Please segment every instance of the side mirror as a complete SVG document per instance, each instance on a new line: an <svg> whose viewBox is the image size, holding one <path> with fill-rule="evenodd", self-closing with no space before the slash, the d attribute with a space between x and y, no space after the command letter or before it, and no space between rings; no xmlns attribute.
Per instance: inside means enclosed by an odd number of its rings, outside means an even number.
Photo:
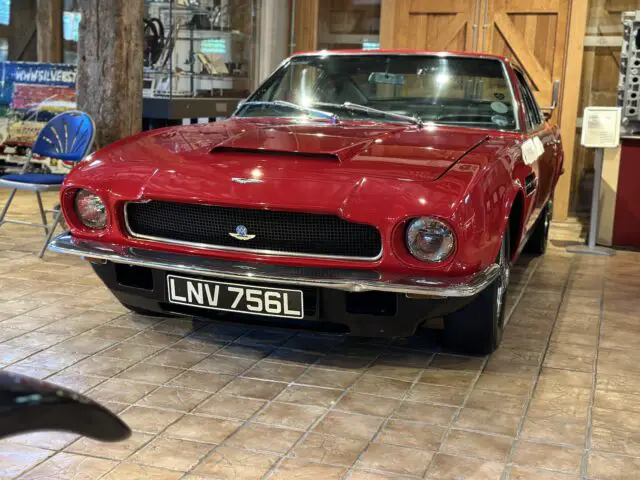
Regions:
<svg viewBox="0 0 640 480"><path fill-rule="evenodd" d="M7 372L0 372L0 438L37 431L60 431L73 433L106 442L115 442L127 439L131 434L129 427L110 411L86 397L65 388L24 376Z"/></svg>
<svg viewBox="0 0 640 480"><path fill-rule="evenodd" d="M542 107L545 119L547 120L551 117L557 106L559 100L560 86L560 80L555 80L553 84L552 97L552 102L551 106L546 107Z"/></svg>

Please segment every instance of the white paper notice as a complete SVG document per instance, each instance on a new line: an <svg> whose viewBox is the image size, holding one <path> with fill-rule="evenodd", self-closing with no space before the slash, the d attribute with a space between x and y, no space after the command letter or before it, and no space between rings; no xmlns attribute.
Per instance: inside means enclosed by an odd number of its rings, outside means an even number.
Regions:
<svg viewBox="0 0 640 480"><path fill-rule="evenodd" d="M523 157L523 160L526 165L530 165L534 163L538 158L538 154L537 149L533 140L527 139L521 146L522 153Z"/></svg>
<svg viewBox="0 0 640 480"><path fill-rule="evenodd" d="M582 146L589 148L616 148L619 144L620 136L621 108L617 107L588 107L584 110L581 141Z"/></svg>
<svg viewBox="0 0 640 480"><path fill-rule="evenodd" d="M542 142L539 137L537 137L537 136L533 138L534 145L535 145L538 156L542 156L544 153L544 146Z"/></svg>

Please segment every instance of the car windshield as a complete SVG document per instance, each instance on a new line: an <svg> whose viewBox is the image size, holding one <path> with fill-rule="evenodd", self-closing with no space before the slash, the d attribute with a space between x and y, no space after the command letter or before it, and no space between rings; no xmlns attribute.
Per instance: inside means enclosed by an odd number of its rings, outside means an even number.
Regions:
<svg viewBox="0 0 640 480"><path fill-rule="evenodd" d="M255 92L238 110L236 115L246 117L314 117L327 120L362 120L388 122L426 122L482 128L512 130L517 128L515 101L501 61L488 58L426 55L369 54L296 56L286 63Z"/></svg>

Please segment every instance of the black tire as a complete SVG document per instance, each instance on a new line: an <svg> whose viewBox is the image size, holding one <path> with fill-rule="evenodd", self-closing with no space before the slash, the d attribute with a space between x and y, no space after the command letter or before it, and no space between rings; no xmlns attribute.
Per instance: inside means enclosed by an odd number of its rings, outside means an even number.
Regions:
<svg viewBox="0 0 640 480"><path fill-rule="evenodd" d="M504 234L496 263L500 266L500 275L470 303L461 309L448 315L444 319L444 341L446 346L452 350L475 355L484 355L489 354L496 350L501 343L504 327L505 307L511 268L509 238L509 227Z"/></svg>
<svg viewBox="0 0 640 480"><path fill-rule="evenodd" d="M121 302L124 307L137 314L149 317L169 317L172 315L167 314L159 313L147 310L137 307L125 304Z"/></svg>
<svg viewBox="0 0 640 480"><path fill-rule="evenodd" d="M546 252L548 240L550 225L553 212L553 201L551 198L544 208L525 247L525 252L535 255L542 255Z"/></svg>

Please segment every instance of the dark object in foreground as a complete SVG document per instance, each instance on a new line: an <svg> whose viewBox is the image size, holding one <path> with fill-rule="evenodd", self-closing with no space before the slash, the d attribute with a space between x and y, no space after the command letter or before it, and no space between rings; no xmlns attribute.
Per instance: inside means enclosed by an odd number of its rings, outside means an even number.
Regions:
<svg viewBox="0 0 640 480"><path fill-rule="evenodd" d="M7 372L0 372L0 438L31 432L51 430L69 432L106 442L114 442L127 439L131 434L130 429L116 415L90 399L70 390L25 376Z"/></svg>

